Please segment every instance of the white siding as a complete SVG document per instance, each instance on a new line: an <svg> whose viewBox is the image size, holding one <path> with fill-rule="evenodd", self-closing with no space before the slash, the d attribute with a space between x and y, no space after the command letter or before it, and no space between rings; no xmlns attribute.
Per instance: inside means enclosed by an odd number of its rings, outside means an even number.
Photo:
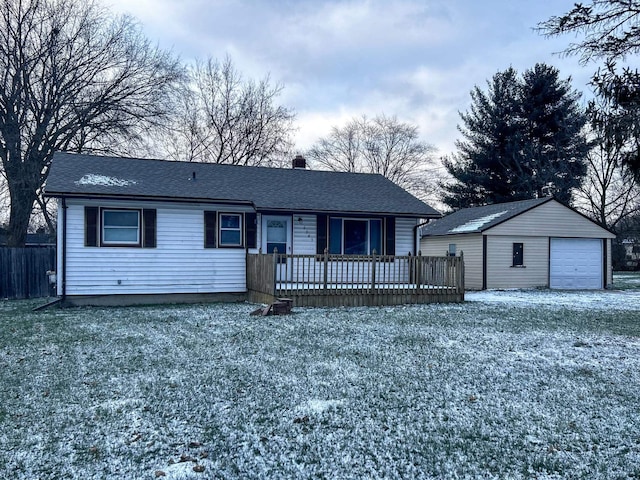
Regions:
<svg viewBox="0 0 640 480"><path fill-rule="evenodd" d="M525 236L579 238L614 238L616 236L579 214L556 201L552 200L485 231L486 235L516 235Z"/></svg>
<svg viewBox="0 0 640 480"><path fill-rule="evenodd" d="M434 237L423 237L420 243L420 247L422 255L429 256L446 256L449 244L456 244L456 255L464 254L465 280L465 289L472 290L478 290L482 289L482 281L483 275L482 264L483 260L482 247L483 240L481 234L470 234L466 235L453 235Z"/></svg>
<svg viewBox="0 0 640 480"><path fill-rule="evenodd" d="M316 244L317 226L316 215L300 214L293 213L293 246L292 250L294 254L301 255L312 255L316 254Z"/></svg>
<svg viewBox="0 0 640 480"><path fill-rule="evenodd" d="M527 288L548 286L549 270L549 239L544 237L510 236L487 236L487 289L510 288ZM513 243L523 243L523 267L513 267Z"/></svg>
<svg viewBox="0 0 640 480"><path fill-rule="evenodd" d="M415 255L415 247L414 228L417 224L417 219L397 218L395 228L396 244L395 253L402 256L410 254Z"/></svg>
<svg viewBox="0 0 640 480"><path fill-rule="evenodd" d="M66 295L194 293L246 292L245 249L204 249L204 210L216 210L226 212L238 212L244 209L234 206L192 206L168 204L112 203L107 202L93 203L104 207L113 206L137 208L157 208L157 248L84 247L84 204L69 202L67 223Z"/></svg>

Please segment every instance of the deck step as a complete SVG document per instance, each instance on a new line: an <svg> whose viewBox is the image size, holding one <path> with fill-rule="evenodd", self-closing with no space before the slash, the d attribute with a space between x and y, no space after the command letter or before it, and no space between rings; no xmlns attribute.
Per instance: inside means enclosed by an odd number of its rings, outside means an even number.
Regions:
<svg viewBox="0 0 640 480"><path fill-rule="evenodd" d="M277 298L277 300L268 305L264 307L258 308L250 314L255 316L259 315L263 316L274 315L286 315L291 313L292 305L293 302L292 299L286 298Z"/></svg>

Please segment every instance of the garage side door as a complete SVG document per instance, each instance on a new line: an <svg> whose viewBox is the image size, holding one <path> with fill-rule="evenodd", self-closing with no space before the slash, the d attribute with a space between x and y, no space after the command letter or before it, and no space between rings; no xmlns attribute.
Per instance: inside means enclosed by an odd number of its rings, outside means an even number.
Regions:
<svg viewBox="0 0 640 480"><path fill-rule="evenodd" d="M550 288L563 289L599 289L603 287L602 275L603 271L602 239L579 239L551 238L550 249Z"/></svg>

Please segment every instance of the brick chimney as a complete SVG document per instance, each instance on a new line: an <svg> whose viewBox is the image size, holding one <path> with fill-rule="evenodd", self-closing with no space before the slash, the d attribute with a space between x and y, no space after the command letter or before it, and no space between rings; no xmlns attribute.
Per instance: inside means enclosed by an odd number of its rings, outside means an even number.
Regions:
<svg viewBox="0 0 640 480"><path fill-rule="evenodd" d="M306 160L302 155L298 154L292 161L292 168L295 169L306 169Z"/></svg>

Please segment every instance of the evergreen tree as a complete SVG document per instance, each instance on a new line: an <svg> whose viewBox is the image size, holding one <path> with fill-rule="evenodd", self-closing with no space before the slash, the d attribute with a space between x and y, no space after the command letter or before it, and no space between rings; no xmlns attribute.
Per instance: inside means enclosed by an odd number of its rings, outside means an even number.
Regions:
<svg viewBox="0 0 640 480"><path fill-rule="evenodd" d="M570 79L560 80L557 68L542 64L538 64L520 77L513 68L497 73L488 84L487 93L476 86L471 92L472 104L469 111L461 114L462 124L459 129L464 139L456 143L458 153L443 162L455 181L444 185L443 201L453 209L539 197L551 192L561 201L570 203L573 189L579 186L586 171L584 160L589 148L582 130L586 122L586 117L578 102L579 94L570 87Z"/></svg>

